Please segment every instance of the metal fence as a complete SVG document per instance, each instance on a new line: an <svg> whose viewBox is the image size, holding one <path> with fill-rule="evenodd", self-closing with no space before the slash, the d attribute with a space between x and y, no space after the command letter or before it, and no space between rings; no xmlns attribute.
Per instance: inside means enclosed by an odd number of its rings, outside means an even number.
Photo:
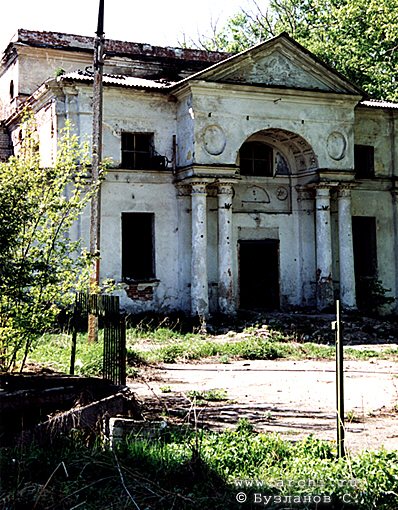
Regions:
<svg viewBox="0 0 398 510"><path fill-rule="evenodd" d="M76 352L76 344L78 324L85 320L86 322L89 314L98 317L99 327L103 328L104 345L103 346L103 367L102 372L103 378L113 382L114 384L125 385L126 381L126 328L124 316L120 314L119 301L119 296L97 294L77 293L73 311L72 330L72 345L70 373L74 374L74 364Z"/></svg>

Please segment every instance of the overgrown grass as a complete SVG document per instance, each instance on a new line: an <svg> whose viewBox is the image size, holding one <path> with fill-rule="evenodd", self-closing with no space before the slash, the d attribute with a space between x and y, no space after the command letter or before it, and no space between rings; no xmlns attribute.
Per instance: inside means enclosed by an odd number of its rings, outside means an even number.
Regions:
<svg viewBox="0 0 398 510"><path fill-rule="evenodd" d="M179 361L183 362L216 357L222 362L232 359L254 360L259 359L269 360L276 359L290 359L294 360L309 359L315 359L330 360L335 358L335 347L307 342L300 343L273 341L256 337L250 337L238 341L220 342L214 339L210 340L196 339L171 342L161 346L147 346L143 349L140 345L135 345L130 348L130 356L151 363L161 362L168 363ZM368 360L373 358L386 359L398 356L398 349L390 349L383 351L375 351L370 349L362 350L347 348L345 354L346 359Z"/></svg>
<svg viewBox="0 0 398 510"><path fill-rule="evenodd" d="M71 335L63 334L47 334L42 336L35 346L33 351L29 356L28 361L39 363L45 365L53 370L69 374L71 350ZM103 332L100 331L98 342L93 344L88 343L87 338L87 334L78 334L77 339L77 343L75 365L75 375L96 376L101 374L102 368L103 344Z"/></svg>
<svg viewBox="0 0 398 510"><path fill-rule="evenodd" d="M228 395L226 389L213 388L215 389L203 390L192 390L187 392L187 396L192 399L196 399L196 401L223 401L228 399Z"/></svg>
<svg viewBox="0 0 398 510"><path fill-rule="evenodd" d="M268 508L332 509L395 510L398 506L398 452L367 452L336 461L334 445L311 437L295 443L285 441L275 434L255 434L248 422L242 422L237 429L219 433L181 429L151 440L132 436L112 452L98 444L88 447L86 443L78 439L67 439L50 449L31 446L10 450L3 449L1 459L2 487L0 493L0 505L9 510L27 508L63 510L80 507L89 510L108 508L116 510L135 508L155 510L186 509L214 509L257 508L265 505L253 505L255 492L270 497ZM302 497L307 496L306 503L291 506L276 501L293 495ZM325 506L309 503L309 495L327 497L331 503ZM237 504L236 495L243 492L247 495L247 504Z"/></svg>
<svg viewBox="0 0 398 510"><path fill-rule="evenodd" d="M331 360L335 358L335 346L307 342L302 343L274 340L270 337L249 336L239 340L231 338L227 341L213 337L205 338L197 334L185 334L166 328L160 328L151 332L138 329L128 330L127 358L129 375L137 375L136 367L148 363L163 363L186 362L211 358L223 363L233 360L251 360L262 359L266 360L281 359L299 360L310 359ZM68 373L70 364L71 336L63 334L44 335L38 342L28 360L40 363L54 370ZM93 344L88 343L86 334L78 334L75 370L76 375L101 375L103 342L102 341L102 331L100 331L99 343ZM391 348L380 351L369 349L360 350L351 348L345 348L345 358L354 360L385 359L398 359L398 349Z"/></svg>
<svg viewBox="0 0 398 510"><path fill-rule="evenodd" d="M199 334L193 333L185 333L175 330L172 328L161 327L154 329L139 327L128 328L126 334L127 342L132 344L144 341L152 343L163 343L173 341L189 341L198 340L201 338Z"/></svg>

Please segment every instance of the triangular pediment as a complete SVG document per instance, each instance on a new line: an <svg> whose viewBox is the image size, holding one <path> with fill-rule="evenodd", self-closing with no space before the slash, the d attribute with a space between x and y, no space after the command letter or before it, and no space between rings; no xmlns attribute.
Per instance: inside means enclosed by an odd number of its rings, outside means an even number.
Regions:
<svg viewBox="0 0 398 510"><path fill-rule="evenodd" d="M324 63L285 33L231 57L187 79L199 79L210 82L216 82L295 89L362 95L362 91L339 73Z"/></svg>
<svg viewBox="0 0 398 510"><path fill-rule="evenodd" d="M329 84L317 76L303 65L294 61L294 59L276 50L267 55L259 58L252 58L239 69L223 76L223 81L234 83L241 83L271 86L280 86L290 88L297 88L328 91L332 90Z"/></svg>

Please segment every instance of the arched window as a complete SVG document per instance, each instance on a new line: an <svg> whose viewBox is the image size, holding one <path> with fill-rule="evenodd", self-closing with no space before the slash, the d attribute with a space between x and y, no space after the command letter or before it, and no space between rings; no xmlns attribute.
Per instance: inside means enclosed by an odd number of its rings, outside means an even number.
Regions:
<svg viewBox="0 0 398 510"><path fill-rule="evenodd" d="M10 82L9 91L10 99L12 100L14 97L15 90L14 89L14 82L12 79Z"/></svg>
<svg viewBox="0 0 398 510"><path fill-rule="evenodd" d="M273 148L264 143L256 141L252 141L250 142L245 142L242 146L239 153L240 159L240 171L241 175L254 176L272 176L274 167L273 158Z"/></svg>

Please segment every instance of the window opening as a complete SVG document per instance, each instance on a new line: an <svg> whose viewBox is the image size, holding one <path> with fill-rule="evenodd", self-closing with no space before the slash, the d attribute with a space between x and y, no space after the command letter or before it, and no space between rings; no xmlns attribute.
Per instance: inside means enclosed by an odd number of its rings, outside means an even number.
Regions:
<svg viewBox="0 0 398 510"><path fill-rule="evenodd" d="M354 262L357 302L358 308L363 309L368 304L369 298L369 285L377 279L378 266L377 257L376 217L368 217L352 216L353 242Z"/></svg>
<svg viewBox="0 0 398 510"><path fill-rule="evenodd" d="M239 153L240 157L240 171L241 175L254 176L273 176L273 148L261 142L253 141L255 142L245 142L242 146Z"/></svg>
<svg viewBox="0 0 398 510"><path fill-rule="evenodd" d="M150 213L122 213L122 280L146 280L155 278L154 233L154 214Z"/></svg>
<svg viewBox="0 0 398 510"><path fill-rule="evenodd" d="M151 162L153 154L153 133L135 133L123 132L121 141L122 161L122 167L128 169L149 169L151 166Z"/></svg>
<svg viewBox="0 0 398 510"><path fill-rule="evenodd" d="M354 164L355 168L356 178L369 178L374 177L374 147L365 145L354 145Z"/></svg>

